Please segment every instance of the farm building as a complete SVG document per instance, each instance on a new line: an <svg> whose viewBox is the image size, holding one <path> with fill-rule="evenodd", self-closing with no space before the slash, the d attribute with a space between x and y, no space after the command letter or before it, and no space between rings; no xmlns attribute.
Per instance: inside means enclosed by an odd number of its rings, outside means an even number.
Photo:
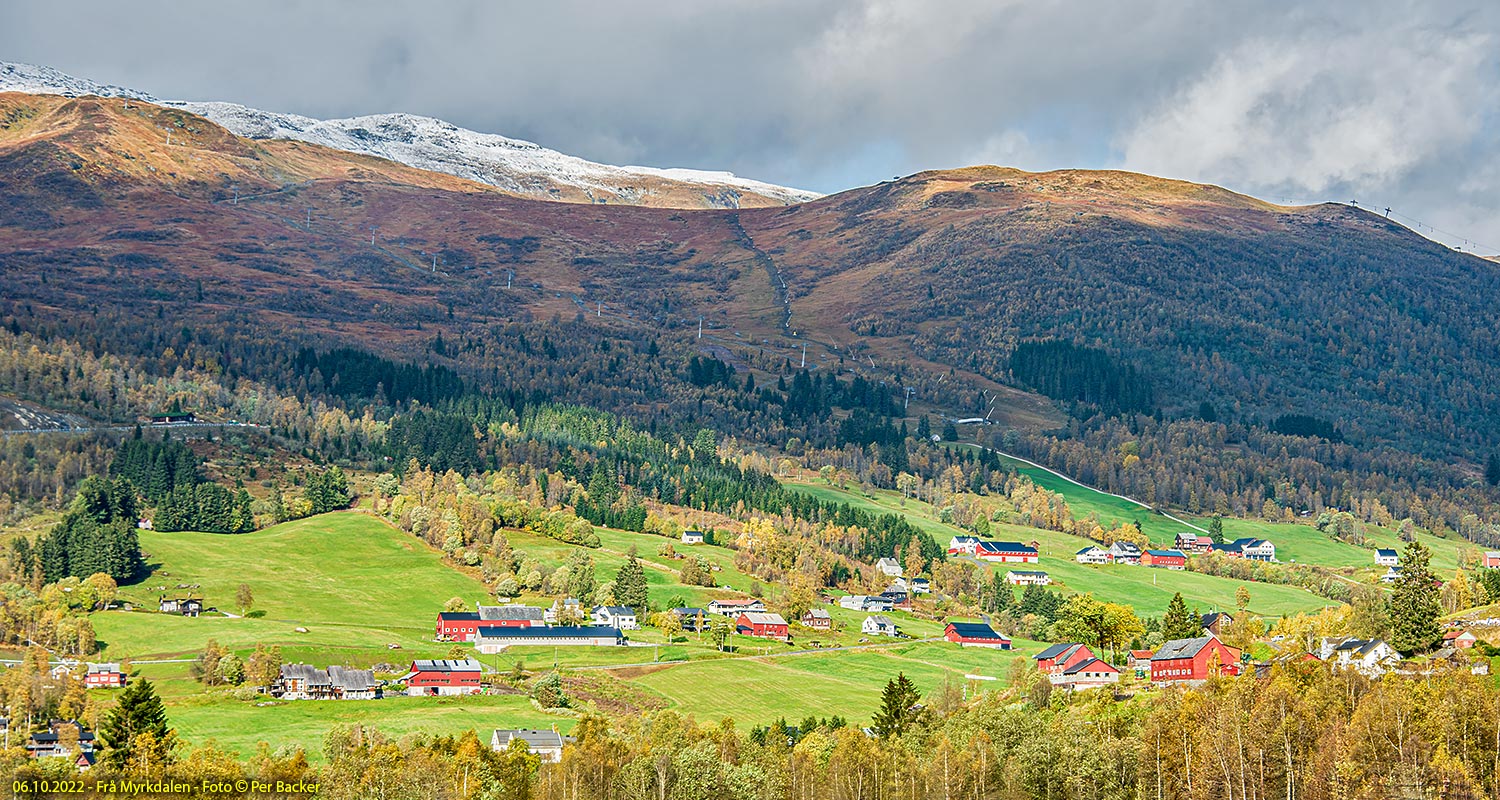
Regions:
<svg viewBox="0 0 1500 800"><path fill-rule="evenodd" d="M1483 554L1482 563L1482 567L1487 568L1500 568L1500 551L1488 551Z"/></svg>
<svg viewBox="0 0 1500 800"><path fill-rule="evenodd" d="M1121 564L1140 564L1142 553L1140 547L1129 541L1116 541L1111 545L1109 552L1114 562Z"/></svg>
<svg viewBox="0 0 1500 800"><path fill-rule="evenodd" d="M974 555L979 544L980 540L974 536L955 536L950 539L947 550L948 555L966 554Z"/></svg>
<svg viewBox="0 0 1500 800"><path fill-rule="evenodd" d="M1212 545L1211 550L1232 557L1263 561L1275 561L1275 546L1267 540L1251 537L1244 537L1231 542Z"/></svg>
<svg viewBox="0 0 1500 800"><path fill-rule="evenodd" d="M1378 566L1394 567L1399 564L1399 553L1394 549L1386 549L1382 548L1375 551L1374 563Z"/></svg>
<svg viewBox="0 0 1500 800"><path fill-rule="evenodd" d="M695 530L685 530L681 535L681 544L694 545L702 544L706 541L703 532Z"/></svg>
<svg viewBox="0 0 1500 800"><path fill-rule="evenodd" d="M619 629L605 626L560 626L532 628L503 626L491 627L481 626L474 640L475 650L484 654L496 654L510 646L529 645L573 646L615 646L623 644L623 634Z"/></svg>
<svg viewBox="0 0 1500 800"><path fill-rule="evenodd" d="M892 608L911 609L912 605L909 595L905 592L892 590L889 589L873 599L883 600L889 603Z"/></svg>
<svg viewBox="0 0 1500 800"><path fill-rule="evenodd" d="M635 630L639 628L635 610L629 607L621 606L596 606L592 613L592 620L596 626L603 626L625 630Z"/></svg>
<svg viewBox="0 0 1500 800"><path fill-rule="evenodd" d="M417 660L412 663L409 672L395 681L405 685L407 696L448 696L478 694L482 692L481 679L482 666L478 661L467 659L463 660ZM490 629L482 628L480 634L481 638L487 630L524 631L518 628L500 628Z"/></svg>
<svg viewBox="0 0 1500 800"><path fill-rule="evenodd" d="M435 638L439 641L466 642L472 641L480 623L480 616L478 612L440 612L437 616Z"/></svg>
<svg viewBox="0 0 1500 800"><path fill-rule="evenodd" d="M896 558L880 558L876 565L877 569L884 575L894 577L900 577L904 571Z"/></svg>
<svg viewBox="0 0 1500 800"><path fill-rule="evenodd" d="M1012 570L1007 572L1005 577L1007 582L1012 585L1031 585L1046 586L1051 584L1049 575L1045 571L1022 570Z"/></svg>
<svg viewBox="0 0 1500 800"><path fill-rule="evenodd" d="M866 617L861 627L862 633L868 636L895 636L897 632L897 627L891 619L883 615L872 615Z"/></svg>
<svg viewBox="0 0 1500 800"><path fill-rule="evenodd" d="M1325 638L1321 641L1318 656L1322 660L1331 664L1336 668L1352 669L1369 677L1379 677L1399 663L1401 659L1400 654L1385 641L1377 639L1362 640L1349 637Z"/></svg>
<svg viewBox="0 0 1500 800"><path fill-rule="evenodd" d="M1112 557L1109 551L1097 546L1091 546L1080 549L1075 555L1075 559L1077 563L1086 564L1107 564L1112 561Z"/></svg>
<svg viewBox="0 0 1500 800"><path fill-rule="evenodd" d="M488 626L500 625L519 626L540 626L545 624L545 610L539 607L519 604L509 604L505 605L493 606L478 605L479 620Z"/></svg>
<svg viewBox="0 0 1500 800"><path fill-rule="evenodd" d="M1477 641L1477 637L1472 633L1466 630L1456 629L1445 632L1443 638L1443 645L1457 649L1465 649L1472 648Z"/></svg>
<svg viewBox="0 0 1500 800"><path fill-rule="evenodd" d="M814 608L806 611L800 620L800 624L806 627L817 630L828 631L832 630L832 617L826 610Z"/></svg>
<svg viewBox="0 0 1500 800"><path fill-rule="evenodd" d="M543 763L556 763L561 760L562 752L565 745L572 742L574 738L561 735L555 730L509 729L497 729L492 733L491 748L499 753L508 749L513 741L519 740L524 743L529 753L538 756Z"/></svg>
<svg viewBox="0 0 1500 800"><path fill-rule="evenodd" d="M376 699L379 695L379 683L374 679L372 670L359 670L331 665L327 670L317 669L309 664L282 664L278 678L267 688L269 694L280 699L291 700L323 700L332 699L365 700Z"/></svg>
<svg viewBox="0 0 1500 800"><path fill-rule="evenodd" d="M780 614L763 612L744 612L736 620L737 632L743 635L788 641L790 637L788 624Z"/></svg>
<svg viewBox="0 0 1500 800"><path fill-rule="evenodd" d="M1039 559L1038 551L1035 547L1015 542L989 541L980 541L975 554L977 559L1002 563L1037 563Z"/></svg>
<svg viewBox="0 0 1500 800"><path fill-rule="evenodd" d="M85 685L90 688L116 688L125 686L128 678L121 670L119 663L89 663L84 678Z"/></svg>
<svg viewBox="0 0 1500 800"><path fill-rule="evenodd" d="M1211 634L1202 637L1169 641L1157 649L1150 662L1150 680L1156 684L1175 683L1198 684L1215 675L1239 675L1239 650L1224 644Z"/></svg>
<svg viewBox="0 0 1500 800"><path fill-rule="evenodd" d="M993 630L987 623L979 622L949 621L945 629L945 638L964 647L979 647L1006 650L1012 649L1010 638Z"/></svg>
<svg viewBox="0 0 1500 800"><path fill-rule="evenodd" d="M1184 570L1186 565L1186 555L1178 550L1148 550L1141 556L1140 563L1146 566L1176 570Z"/></svg>
<svg viewBox="0 0 1500 800"><path fill-rule="evenodd" d="M1149 663L1154 651L1146 649L1129 650L1127 664L1129 668L1143 673L1149 670Z"/></svg>

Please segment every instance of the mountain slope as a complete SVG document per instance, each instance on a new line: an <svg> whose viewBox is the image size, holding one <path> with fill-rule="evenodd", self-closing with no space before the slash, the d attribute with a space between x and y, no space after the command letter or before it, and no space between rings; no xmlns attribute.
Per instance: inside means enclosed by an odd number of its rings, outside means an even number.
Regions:
<svg viewBox="0 0 1500 800"><path fill-rule="evenodd" d="M742 178L727 172L604 165L569 156L530 142L467 130L436 119L400 113L327 120L259 110L228 102L161 101L144 92L80 79L48 67L0 62L0 90L71 97L97 96L134 99L181 109L212 121L240 137L259 140L293 140L391 160L416 168L444 173L525 196L569 202L622 204L677 208L741 208L785 205L816 198L819 194Z"/></svg>
<svg viewBox="0 0 1500 800"><path fill-rule="evenodd" d="M9 94L0 103L0 320L130 348L145 358L176 328L326 347L336 343L479 371L491 382L521 381L488 352L535 351L540 328L576 340L628 335L641 353L663 340L777 380L806 365L912 391L914 406L1002 423L1018 439L1001 443L1113 492L1190 507L1227 494L1234 509L1256 509L1269 493L1298 509L1381 498L1399 516L1422 516L1421 506L1393 500L1392 478L1479 493L1472 466L1500 443L1500 273L1490 261L1450 251L1378 216L1344 206L1279 207L1213 187L1116 172L1063 171L1037 174L993 167L925 173L784 208L697 211L539 202L445 175L300 143L243 139L182 110L96 97L73 99ZM605 384L603 406L641 416L684 413L683 396L649 392L576 371L559 379ZM1079 381L1130 397L1126 417L1098 415L1100 401L1077 392ZM1067 342L1018 368L1012 358L1035 339ZM666 360L654 367L668 384L684 365ZM618 361L600 344L600 364Z"/></svg>

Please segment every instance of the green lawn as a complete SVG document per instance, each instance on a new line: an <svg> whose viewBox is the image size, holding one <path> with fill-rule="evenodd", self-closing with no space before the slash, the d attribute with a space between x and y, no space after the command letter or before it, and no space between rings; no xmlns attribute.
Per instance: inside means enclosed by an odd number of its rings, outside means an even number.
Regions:
<svg viewBox="0 0 1500 800"><path fill-rule="evenodd" d="M1224 518L1224 535L1229 539L1252 536L1268 539L1277 545L1277 559L1333 567L1354 567L1367 569L1371 576L1385 573L1385 568L1374 565L1374 547L1402 550L1406 547L1395 531L1371 525L1363 526L1369 547L1362 547L1336 540L1320 532L1310 524L1275 522L1253 519ZM1417 539L1432 551L1432 568L1446 580L1458 566L1460 549L1476 550L1478 546L1455 537L1444 539L1420 532ZM1206 527L1208 518L1194 520Z"/></svg>

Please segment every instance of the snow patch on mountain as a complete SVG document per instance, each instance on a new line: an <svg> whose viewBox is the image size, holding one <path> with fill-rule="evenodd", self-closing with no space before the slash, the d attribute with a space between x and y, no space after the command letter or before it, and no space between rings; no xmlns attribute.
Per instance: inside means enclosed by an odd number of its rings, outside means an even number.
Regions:
<svg viewBox="0 0 1500 800"><path fill-rule="evenodd" d="M641 203L668 188L663 182L687 184L700 193L706 206L737 208L746 194L758 195L784 205L815 199L821 194L743 178L728 172L599 164L552 150L531 142L468 130L438 119L402 113L379 114L345 119L322 120L298 115L264 111L229 102L159 101L147 93L77 78L52 68L0 61L0 90L71 96L93 95L131 98L179 108L204 117L239 136L254 139L291 139L388 159L419 169L441 172L521 194L559 200L568 186L582 191L587 198L599 202Z"/></svg>

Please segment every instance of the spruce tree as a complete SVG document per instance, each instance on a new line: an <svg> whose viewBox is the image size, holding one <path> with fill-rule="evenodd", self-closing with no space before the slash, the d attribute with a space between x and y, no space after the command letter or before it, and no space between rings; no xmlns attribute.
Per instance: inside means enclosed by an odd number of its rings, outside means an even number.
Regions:
<svg viewBox="0 0 1500 800"><path fill-rule="evenodd" d="M1223 524L1222 517L1216 514L1210 521L1208 529L1211 541L1216 544L1223 544L1225 540L1223 529Z"/></svg>
<svg viewBox="0 0 1500 800"><path fill-rule="evenodd" d="M1191 638L1195 638L1201 629L1198 623L1189 612L1180 593L1175 593L1167 608L1161 623L1163 639L1167 641Z"/></svg>
<svg viewBox="0 0 1500 800"><path fill-rule="evenodd" d="M905 677L904 673L898 673L897 677L889 681L883 691L881 709L875 714L872 727L875 733L883 739L901 735L916 721L919 711L916 706L921 697L911 680Z"/></svg>
<svg viewBox="0 0 1500 800"><path fill-rule="evenodd" d="M638 616L644 617L648 609L648 596L646 579L633 546L626 561L617 574L614 586L614 595L617 603L634 609Z"/></svg>
<svg viewBox="0 0 1500 800"><path fill-rule="evenodd" d="M1390 644L1397 650L1406 655L1429 650L1437 644L1442 634L1438 621L1442 612L1435 578L1430 569L1430 551L1417 540L1408 544L1399 561L1400 574L1396 582L1391 603L1392 628L1393 634Z"/></svg>
<svg viewBox="0 0 1500 800"><path fill-rule="evenodd" d="M104 746L104 762L116 769L122 769L131 758L137 737L143 734L150 734L160 743L165 743L171 733L168 727L164 706L150 682L143 678L131 683L120 695L119 703L107 713L98 733L99 742Z"/></svg>

